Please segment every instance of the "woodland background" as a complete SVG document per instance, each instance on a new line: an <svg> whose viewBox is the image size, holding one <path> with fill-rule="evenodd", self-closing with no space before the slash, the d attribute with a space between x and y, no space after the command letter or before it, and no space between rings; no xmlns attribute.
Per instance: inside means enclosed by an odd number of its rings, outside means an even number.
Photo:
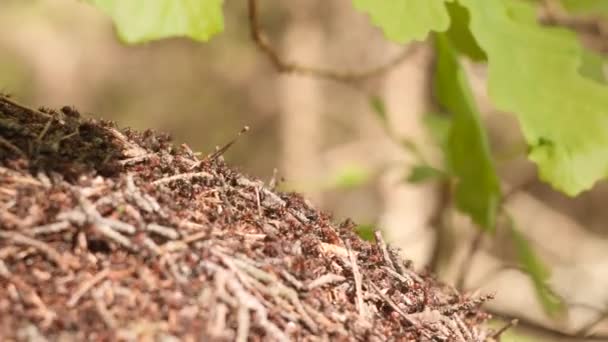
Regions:
<svg viewBox="0 0 608 342"><path fill-rule="evenodd" d="M450 210L449 225L440 230L432 224L441 200L436 183L412 184L405 181L414 158L389 137L370 107L370 94L383 97L390 125L398 135L413 140L422 151L438 163L439 154L420 118L431 111L430 67L433 56L427 45L415 44L408 58L389 72L356 87L308 77L278 74L250 39L245 1L226 1L226 31L204 45L184 39L172 39L135 46L124 46L116 39L109 18L93 7L75 0L0 0L0 91L10 93L24 103L54 107L73 105L88 115L117 121L119 125L143 129L150 128L170 132L178 143L184 143L205 154L231 140L245 124L252 129L225 154L226 161L249 174L269 181L275 168L287 180L283 188L303 192L315 205L334 213L337 221L349 217L361 224L377 226L420 268L436 259L435 270L446 281L455 284L466 263L465 290L498 293L488 309L506 317L520 317L522 325L515 340L576 341L565 336L591 327L597 337L608 339L608 319L600 323L608 310L608 184L603 182L573 200L537 180L535 166L527 161L521 147L522 139L515 119L493 109L485 95L485 67L466 63L480 108L489 131L497 167L506 187L515 189L506 203L523 232L552 271L550 284L568 306L568 314L550 318L539 303L527 275L508 267L514 256L500 227L495 237L485 237L470 263L466 258L476 231L464 217ZM363 14L355 11L349 1L292 0L263 2L261 17L266 31L281 54L301 63L335 69L365 69L381 64L404 48L388 42Z"/></svg>

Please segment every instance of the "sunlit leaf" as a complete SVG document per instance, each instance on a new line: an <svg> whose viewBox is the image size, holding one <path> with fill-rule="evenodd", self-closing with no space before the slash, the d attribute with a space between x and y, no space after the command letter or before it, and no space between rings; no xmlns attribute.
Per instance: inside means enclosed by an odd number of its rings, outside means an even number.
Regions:
<svg viewBox="0 0 608 342"><path fill-rule="evenodd" d="M358 236L362 239L368 241L374 241L375 239L374 232L375 228L374 225L368 224L359 224L361 225L357 225L354 229Z"/></svg>
<svg viewBox="0 0 608 342"><path fill-rule="evenodd" d="M396 42L404 43L414 40L424 40L430 31L436 31L440 32L444 31L448 28L450 20L445 3L453 0L392 0L388 1L368 0L353 0L355 8L370 15L372 22L383 30L387 38Z"/></svg>
<svg viewBox="0 0 608 342"><path fill-rule="evenodd" d="M578 14L597 15L601 15L608 16L608 1L604 0L561 0L562 6L568 11Z"/></svg>
<svg viewBox="0 0 608 342"><path fill-rule="evenodd" d="M558 313L564 309L562 300L552 291L547 282L550 276L550 272L548 268L533 250L528 241L516 228L514 224L511 224L511 232L516 249L519 263L525 273L529 276L533 283L537 296L546 312L552 315Z"/></svg>
<svg viewBox="0 0 608 342"><path fill-rule="evenodd" d="M443 148L447 147L447 142L449 134L451 127L451 122L450 117L440 114L434 113L430 113L423 116L423 121L427 129L431 136L435 141L438 144Z"/></svg>
<svg viewBox="0 0 608 342"><path fill-rule="evenodd" d="M111 17L121 40L127 43L139 43L171 37L187 37L199 41L206 41L223 30L222 0L90 0L86 0L100 8Z"/></svg>
<svg viewBox="0 0 608 342"><path fill-rule="evenodd" d="M467 9L456 2L447 3L451 24L446 34L456 49L462 54L474 61L485 61L487 57L484 51L478 45L469 28L470 19Z"/></svg>
<svg viewBox="0 0 608 342"><path fill-rule="evenodd" d="M406 180L411 183L417 184L418 183L422 183L428 181L441 179L447 177L446 173L440 170L427 165L415 165L411 170Z"/></svg>
<svg viewBox="0 0 608 342"><path fill-rule="evenodd" d="M387 114L386 107L383 100L378 96L372 96L370 99L370 106L375 114L384 126L388 124L388 119Z"/></svg>
<svg viewBox="0 0 608 342"><path fill-rule="evenodd" d="M529 158L537 164L541 178L566 194L575 195L592 187L594 183L608 175L608 87L582 75L579 69L582 62L583 50L575 35L566 29L544 27L537 23L535 8L527 2L506 0L459 0L468 9L471 16L471 30L476 40L488 56L489 72L489 95L498 109L513 113L517 116L524 136L530 147Z"/></svg>
<svg viewBox="0 0 608 342"><path fill-rule="evenodd" d="M582 63L580 67L579 66L579 71L582 75L599 83L606 84L606 59L602 56L588 50L584 50L582 56Z"/></svg>
<svg viewBox="0 0 608 342"><path fill-rule="evenodd" d="M490 154L486 133L480 121L479 116L466 75L458 61L456 53L446 35L440 34L436 38L437 56L437 62L435 78L435 92L438 102L449 112L453 115L447 146L447 163L451 173L457 177L457 181L455 197L458 208L469 215L477 224L486 229L490 230L494 228L496 214L501 194L497 175Z"/></svg>
<svg viewBox="0 0 608 342"><path fill-rule="evenodd" d="M351 189L359 187L364 185L369 182L372 177L372 172L369 170L361 166L352 164L354 165L348 165L344 167L337 171L335 175L330 179L329 183L329 187L333 188L342 189Z"/></svg>

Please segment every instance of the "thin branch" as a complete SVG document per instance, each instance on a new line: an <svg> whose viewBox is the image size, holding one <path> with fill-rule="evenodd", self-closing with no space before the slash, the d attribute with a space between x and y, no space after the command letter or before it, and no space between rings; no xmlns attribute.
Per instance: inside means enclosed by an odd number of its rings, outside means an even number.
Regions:
<svg viewBox="0 0 608 342"><path fill-rule="evenodd" d="M60 267L64 271L68 269L68 266L65 261L62 255L56 250L52 247L46 243L27 236L16 232L8 231L0 231L0 238L11 240L16 243L32 247L42 252L51 260Z"/></svg>
<svg viewBox="0 0 608 342"><path fill-rule="evenodd" d="M106 268L101 271L91 278L81 284L79 288L74 293L67 302L66 305L71 308L75 306L82 297L91 289L96 285L106 278L110 274L110 269Z"/></svg>
<svg viewBox="0 0 608 342"><path fill-rule="evenodd" d="M4 145L4 146L18 155L23 158L27 158L27 156L23 151L6 139L2 137L0 137L0 145Z"/></svg>
<svg viewBox="0 0 608 342"><path fill-rule="evenodd" d="M491 335L491 338L494 340L499 340L500 337L504 332L512 327L517 325L519 321L518 319L512 319L512 320L508 322L502 327L497 331Z"/></svg>
<svg viewBox="0 0 608 342"><path fill-rule="evenodd" d="M394 263L393 263L387 248L387 246L382 236L382 234L379 230L375 230L374 232L374 236L376 241L376 245L380 248L381 251L386 265L393 270L397 271L396 270Z"/></svg>
<svg viewBox="0 0 608 342"><path fill-rule="evenodd" d="M302 65L292 62L287 61L280 56L263 33L259 22L258 7L258 0L248 0L248 9L250 32L252 39L258 47L269 59L277 71L284 73L291 73L331 80L343 83L352 83L361 81L382 75L389 71L404 61L414 53L421 44L413 44L404 49L402 52L385 64L381 65L365 70L334 70Z"/></svg>
<svg viewBox="0 0 608 342"><path fill-rule="evenodd" d="M24 105L22 105L15 101L5 96L0 94L0 103L3 103L9 106L11 106L34 115L40 116L48 119L54 117L51 115L31 108Z"/></svg>
<svg viewBox="0 0 608 342"><path fill-rule="evenodd" d="M344 240L348 254L349 260L351 265L353 276L355 284L356 296L356 302L360 317L367 319L368 317L367 311L365 305L362 294L362 276L359 271L357 261L357 257L352 250L349 242L346 240Z"/></svg>
<svg viewBox="0 0 608 342"><path fill-rule="evenodd" d="M163 178L153 181L152 184L157 185L167 184L173 182L173 181L182 180L186 181L190 180L194 178L203 178L208 179L213 178L213 176L207 172L203 171L199 172L194 172L178 174L176 175Z"/></svg>

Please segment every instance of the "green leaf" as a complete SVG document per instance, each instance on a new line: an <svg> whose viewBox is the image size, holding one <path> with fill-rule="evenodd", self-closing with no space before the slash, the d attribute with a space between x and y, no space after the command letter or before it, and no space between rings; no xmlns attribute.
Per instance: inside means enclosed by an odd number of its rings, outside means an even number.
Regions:
<svg viewBox="0 0 608 342"><path fill-rule="evenodd" d="M487 60L487 57L484 51L478 45L469 28L469 24L470 20L468 10L456 2L448 3L447 4L448 11L450 16L451 24L448 31L446 33L451 42L458 51L472 60L478 62Z"/></svg>
<svg viewBox="0 0 608 342"><path fill-rule="evenodd" d="M601 84L607 84L606 80L605 61L604 57L600 55L585 49L582 54L582 63L580 67L579 66L579 71L583 76L593 80Z"/></svg>
<svg viewBox="0 0 608 342"><path fill-rule="evenodd" d="M451 128L451 120L448 116L436 113L427 113L423 118L423 123L425 124L426 128L431 136L435 141L438 144L445 150Z"/></svg>
<svg viewBox="0 0 608 342"><path fill-rule="evenodd" d="M222 0L90 0L86 0L104 11L114 21L119 38L124 42L132 44L172 37L186 36L197 41L206 41L223 30Z"/></svg>
<svg viewBox="0 0 608 342"><path fill-rule="evenodd" d="M383 100L378 96L372 96L370 99L370 106L383 125L387 125L388 123L388 119L387 114L386 107Z"/></svg>
<svg viewBox="0 0 608 342"><path fill-rule="evenodd" d="M422 183L427 181L445 178L447 176L445 172L427 165L415 165L412 169L406 180L411 183L415 184Z"/></svg>
<svg viewBox="0 0 608 342"><path fill-rule="evenodd" d="M498 109L514 113L518 119L525 138L530 147L529 158L537 164L541 178L563 192L573 196L592 187L594 183L608 174L608 88L582 75L579 69L582 63L583 50L574 34L564 29L544 27L537 24L534 6L522 1L500 0L459 0L468 9L471 16L471 30L478 43L488 55L489 73L488 87L490 97Z"/></svg>
<svg viewBox="0 0 608 342"><path fill-rule="evenodd" d="M577 14L600 15L608 16L608 1L604 0L561 0L562 5L564 9L570 12Z"/></svg>
<svg viewBox="0 0 608 342"><path fill-rule="evenodd" d="M370 181L372 177L372 172L358 165L347 165L339 170L330 180L328 186L332 188L344 189L344 190L356 188L364 185Z"/></svg>
<svg viewBox="0 0 608 342"><path fill-rule="evenodd" d="M498 177L494 168L487 139L486 133L480 121L479 116L466 75L459 63L455 51L447 37L439 33L436 40L437 62L434 84L438 102L449 112L453 115L451 128L447 146L447 163L451 173L457 177L457 181L455 197L458 208L469 215L479 225L488 230L493 230L497 209L501 195Z"/></svg>
<svg viewBox="0 0 608 342"><path fill-rule="evenodd" d="M368 224L359 224L361 225L357 225L354 229L358 236L362 239L366 241L373 241L375 240L374 231L375 230L374 225Z"/></svg>
<svg viewBox="0 0 608 342"><path fill-rule="evenodd" d="M354 6L358 10L369 14L373 23L381 28L388 39L401 43L405 43L414 40L424 40L430 31L435 31L442 32L448 29L450 19L444 3L453 0L392 0L388 1L368 0L353 0Z"/></svg>
<svg viewBox="0 0 608 342"><path fill-rule="evenodd" d="M551 274L548 268L536 254L526 239L516 228L511 219L511 232L515 246L519 263L525 273L529 276L533 283L537 296L546 312L551 315L558 313L564 309L563 302L551 289L547 282Z"/></svg>

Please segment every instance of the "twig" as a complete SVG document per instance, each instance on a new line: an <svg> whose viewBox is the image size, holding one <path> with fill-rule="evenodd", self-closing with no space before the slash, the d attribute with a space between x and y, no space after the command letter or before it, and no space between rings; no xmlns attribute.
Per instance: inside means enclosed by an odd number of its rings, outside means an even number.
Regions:
<svg viewBox="0 0 608 342"><path fill-rule="evenodd" d="M101 215L94 206L81 192L77 192L77 196L81 208L85 215L86 221L93 224L95 228L98 232L121 245L133 250L134 246L129 239L118 232L120 230L130 233L135 232L135 228L125 223L115 220L104 218Z"/></svg>
<svg viewBox="0 0 608 342"><path fill-rule="evenodd" d="M110 272L110 268L105 268L94 276L81 284L74 294L70 298L67 302L66 305L71 308L75 306L81 298L83 296L92 288L97 284L103 280L108 276Z"/></svg>
<svg viewBox="0 0 608 342"><path fill-rule="evenodd" d="M202 162L207 161L212 161L216 159L220 156L224 154L238 139L241 136L249 131L249 127L248 126L244 126L235 138L234 138L229 142L209 156L205 158ZM197 163L198 166L201 163Z"/></svg>
<svg viewBox="0 0 608 342"><path fill-rule="evenodd" d="M305 289L306 288L304 284L286 270L282 269L280 272L281 276L286 280L294 287L299 290Z"/></svg>
<svg viewBox="0 0 608 342"><path fill-rule="evenodd" d="M406 265L406 261L402 257L398 248L392 246L388 246L388 248L389 256L393 263L397 272L401 275L405 275L407 272L408 265Z"/></svg>
<svg viewBox="0 0 608 342"><path fill-rule="evenodd" d="M488 294L483 296L482 296L456 304L437 308L442 314L446 316L450 316L458 312L464 312L469 311L481 305L487 301L493 299L495 296L495 294Z"/></svg>
<svg viewBox="0 0 608 342"><path fill-rule="evenodd" d="M331 273L327 273L317 278L309 283L306 287L309 291L317 287L323 286L327 284L342 282L346 280L346 278L342 276Z"/></svg>
<svg viewBox="0 0 608 342"><path fill-rule="evenodd" d="M354 280L355 284L356 296L356 302L360 317L367 319L368 317L366 308L363 300L362 291L362 276L359 271L357 262L356 257L354 253L351 248L349 241L345 240L344 242L347 250L350 262Z"/></svg>
<svg viewBox="0 0 608 342"><path fill-rule="evenodd" d="M507 330L516 325L520 322L519 321L518 319L513 319L508 322L502 327L491 335L490 337L495 340L498 340L503 333Z"/></svg>
<svg viewBox="0 0 608 342"><path fill-rule="evenodd" d="M387 266L383 266L382 268L390 275L402 282L409 287L410 286L414 285L415 282L412 278L405 274L400 274Z"/></svg>
<svg viewBox="0 0 608 342"><path fill-rule="evenodd" d="M117 328L118 324L112 313L108 309L102 299L103 297L102 289L98 289L92 292L94 300L96 309L99 315L108 329L113 330Z"/></svg>
<svg viewBox="0 0 608 342"><path fill-rule="evenodd" d="M27 233L27 234L32 236L48 234L57 233L66 230L71 227L69 221L59 221L61 222L50 223L52 224L43 225L31 228Z"/></svg>
<svg viewBox="0 0 608 342"><path fill-rule="evenodd" d="M64 271L66 271L68 267L61 254L52 247L46 243L16 232L8 231L0 231L0 238L11 240L16 243L17 243L33 247L36 249L41 251Z"/></svg>
<svg viewBox="0 0 608 342"><path fill-rule="evenodd" d="M389 306L403 318L406 322L415 327L416 327L420 326L415 322L417 321L413 320L411 316L407 314L402 310L397 305L394 301L380 290L373 282L369 281L368 282L369 286L375 291L377 295L383 299Z"/></svg>
<svg viewBox="0 0 608 342"><path fill-rule="evenodd" d="M266 309L258 299L250 293L246 291L235 275L230 273L225 269L214 263L206 260L201 263L201 265L211 271L217 279L220 274L225 281L225 285L236 298L239 304L244 306L249 309L255 311L257 323L262 327L267 330L270 335L277 340L283 342L291 341L275 324L268 320L268 313ZM227 258L223 258L223 261L228 263L227 267L233 266L232 271L237 272L235 265Z"/></svg>
<svg viewBox="0 0 608 342"><path fill-rule="evenodd" d="M178 232L173 228L168 227L164 226L154 223L151 223L147 225L146 229L151 232L153 232L164 237L168 239L175 240L179 238L180 236Z"/></svg>
<svg viewBox="0 0 608 342"><path fill-rule="evenodd" d="M235 341L240 342L247 342L249 333L250 325L250 320L249 309L244 305L240 305L237 311L237 322L238 320L237 329L237 335Z"/></svg>
<svg viewBox="0 0 608 342"><path fill-rule="evenodd" d="M53 117L52 117L48 119L47 122L38 136L36 140L37 144L40 144L42 140L47 133L54 119Z"/></svg>
<svg viewBox="0 0 608 342"><path fill-rule="evenodd" d="M204 171L200 171L202 172L196 172L184 173L176 175L163 178L152 182L152 184L156 185L160 185L170 183L177 180L185 180L185 181L189 180L193 178L199 178L210 179L214 177L209 173Z"/></svg>
<svg viewBox="0 0 608 342"><path fill-rule="evenodd" d="M5 104L14 107L18 108L18 109L34 115L41 116L48 119L53 117L50 114L44 113L38 110L36 110L20 104L17 102L5 96L0 94L0 104L4 103Z"/></svg>
<svg viewBox="0 0 608 342"><path fill-rule="evenodd" d="M374 233L376 243L380 248L386 265L392 269L396 271L395 265L393 263L388 251L387 246L383 239L381 232L379 230L375 230Z"/></svg>
<svg viewBox="0 0 608 342"><path fill-rule="evenodd" d="M370 69L357 71L353 70L342 71L306 66L286 61L278 54L262 31L259 21L258 8L258 0L248 0L248 5L249 25L251 37L254 42L258 47L269 59L277 71L284 73L290 73L321 78L343 83L351 83L358 82L384 74L404 61L414 53L421 44L413 44L406 48L399 54L384 65L377 66Z"/></svg>
<svg viewBox="0 0 608 342"><path fill-rule="evenodd" d="M18 155L23 158L27 158L27 155L20 149L9 141L2 137L0 137L0 145L3 145L9 149L14 152Z"/></svg>
<svg viewBox="0 0 608 342"><path fill-rule="evenodd" d="M300 320L314 333L318 332L318 327L312 318L308 315L299 299L297 292L281 283L275 276L256 267L250 263L241 258L239 259L232 259L231 262L239 268L256 278L267 283L268 287L261 288L260 290L267 293L275 293L289 300L300 316ZM222 255L222 260L225 261L228 256L221 253L219 254Z"/></svg>

